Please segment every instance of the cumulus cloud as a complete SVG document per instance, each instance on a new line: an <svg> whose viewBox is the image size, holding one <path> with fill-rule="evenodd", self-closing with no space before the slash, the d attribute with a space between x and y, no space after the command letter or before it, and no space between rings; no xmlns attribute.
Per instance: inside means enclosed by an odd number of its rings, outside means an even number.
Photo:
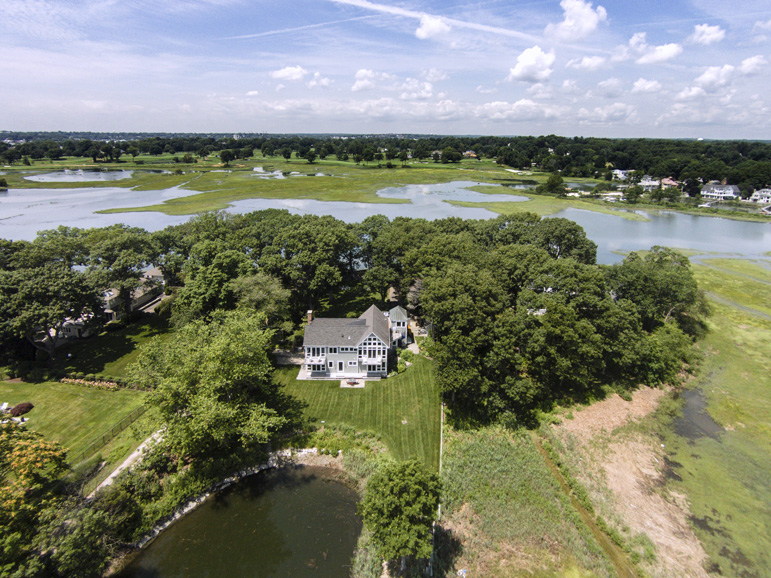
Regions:
<svg viewBox="0 0 771 578"><path fill-rule="evenodd" d="M739 68L740 72L745 75L751 75L759 73L768 63L765 57L761 55L757 55L743 60Z"/></svg>
<svg viewBox="0 0 771 578"><path fill-rule="evenodd" d="M579 60L575 59L569 61L566 66L569 68L573 68L583 70L597 70L605 64L607 58L599 56L586 56Z"/></svg>
<svg viewBox="0 0 771 578"><path fill-rule="evenodd" d="M700 24L694 26L694 31L688 39L689 42L702 45L709 45L721 41L725 38L725 31L716 25Z"/></svg>
<svg viewBox="0 0 771 578"><path fill-rule="evenodd" d="M680 92L676 97L677 100L692 100L701 97L705 95L705 91L702 87L697 86L693 87L687 87Z"/></svg>
<svg viewBox="0 0 771 578"><path fill-rule="evenodd" d="M679 44L673 43L655 46L647 44L645 32L634 33L629 42L630 49L639 55L636 61L639 64L653 64L663 62L671 59L679 55L683 49Z"/></svg>
<svg viewBox="0 0 771 578"><path fill-rule="evenodd" d="M634 84L632 89L632 93L644 93L657 92L661 90L662 86L660 82L655 80L648 80L643 78L639 78Z"/></svg>
<svg viewBox="0 0 771 578"><path fill-rule="evenodd" d="M636 108L628 104L618 102L602 107L596 107L591 110L584 108L579 109L578 113L578 117L585 122L628 122L636 120L637 116Z"/></svg>
<svg viewBox="0 0 771 578"><path fill-rule="evenodd" d="M521 99L513 103L498 101L482 104L474 109L474 116L481 119L501 121L547 119L557 118L567 110L562 107L541 104L529 99Z"/></svg>
<svg viewBox="0 0 771 578"><path fill-rule="evenodd" d="M551 75L553 71L551 67L556 59L555 55L553 51L546 53L537 45L523 51L517 58L517 64L512 68L506 80L518 80L528 82L539 82L547 80Z"/></svg>
<svg viewBox="0 0 771 578"><path fill-rule="evenodd" d="M415 32L416 37L420 39L428 39L440 35L448 33L451 31L451 27L443 18L426 14L421 17L419 28Z"/></svg>
<svg viewBox="0 0 771 578"><path fill-rule="evenodd" d="M325 88L330 86L333 81L330 78L324 77L318 72L315 72L312 79L307 83L307 87L310 88L320 87Z"/></svg>
<svg viewBox="0 0 771 578"><path fill-rule="evenodd" d="M486 87L482 85L478 85L475 90L477 93L484 94L488 94L495 93L499 90L498 89L494 87Z"/></svg>
<svg viewBox="0 0 771 578"><path fill-rule="evenodd" d="M607 13L604 7L600 6L594 9L592 3L581 0L563 0L559 3L564 12L564 20L556 24L552 23L548 24L545 29L545 34L549 37L561 42L570 42L579 40L588 36L596 30L599 24L607 19Z"/></svg>
<svg viewBox="0 0 771 578"><path fill-rule="evenodd" d="M537 83L532 85L527 89L527 93L534 98L539 99L549 99L553 97L552 89L548 86L541 83Z"/></svg>
<svg viewBox="0 0 771 578"><path fill-rule="evenodd" d="M289 66L279 70L274 71L270 73L271 77L278 80L295 81L300 81L309 73L299 65L297 66Z"/></svg>
<svg viewBox="0 0 771 578"><path fill-rule="evenodd" d="M576 94L581 91L576 80L568 79L564 80L561 87L563 92L569 94Z"/></svg>
<svg viewBox="0 0 771 578"><path fill-rule="evenodd" d="M404 83L401 88L403 92L399 95L402 100L416 100L427 99L433 96L433 85L429 82L420 81L413 78L408 78Z"/></svg>
<svg viewBox="0 0 771 578"><path fill-rule="evenodd" d="M713 92L719 88L726 86L731 80L735 68L731 65L725 65L721 67L717 66L708 67L700 76L695 79L695 83L708 92Z"/></svg>
<svg viewBox="0 0 771 578"><path fill-rule="evenodd" d="M618 98L624 93L623 84L618 78L610 78L609 79L599 82L597 86L598 90L598 94L606 98Z"/></svg>
<svg viewBox="0 0 771 578"><path fill-rule="evenodd" d="M355 75L355 82L351 89L354 92L371 89L375 86L373 79L375 78L375 74L372 70L364 69L359 69Z"/></svg>

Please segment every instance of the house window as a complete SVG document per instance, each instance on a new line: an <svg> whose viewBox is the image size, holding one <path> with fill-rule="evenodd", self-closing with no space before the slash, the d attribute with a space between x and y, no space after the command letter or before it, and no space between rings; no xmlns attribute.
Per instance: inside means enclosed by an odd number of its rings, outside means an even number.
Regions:
<svg viewBox="0 0 771 578"><path fill-rule="evenodd" d="M348 364L349 368L351 366L356 366L357 364L357 362L355 361L349 361Z"/></svg>
<svg viewBox="0 0 771 578"><path fill-rule="evenodd" d="M333 361L329 361L328 364L329 368L331 369L333 366Z"/></svg>
<svg viewBox="0 0 771 578"><path fill-rule="evenodd" d="M337 348L335 347L330 347L329 349L329 353L337 353Z"/></svg>

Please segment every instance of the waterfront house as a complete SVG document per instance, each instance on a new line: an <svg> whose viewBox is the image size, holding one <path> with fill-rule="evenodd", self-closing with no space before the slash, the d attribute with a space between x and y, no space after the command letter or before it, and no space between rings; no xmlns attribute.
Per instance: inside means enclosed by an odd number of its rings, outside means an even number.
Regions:
<svg viewBox="0 0 771 578"><path fill-rule="evenodd" d="M771 189L766 188L757 190L753 193L749 200L756 203L771 203Z"/></svg>
<svg viewBox="0 0 771 578"><path fill-rule="evenodd" d="M703 199L718 200L732 200L740 198L740 191L738 185L727 185L716 183L710 183L703 186L701 190L701 195Z"/></svg>
<svg viewBox="0 0 771 578"><path fill-rule="evenodd" d="M357 318L314 318L312 310L308 312L303 344L304 360L300 378L313 379L353 379L386 377L388 372L388 352L391 346L391 332L389 320L381 310L373 305Z"/></svg>

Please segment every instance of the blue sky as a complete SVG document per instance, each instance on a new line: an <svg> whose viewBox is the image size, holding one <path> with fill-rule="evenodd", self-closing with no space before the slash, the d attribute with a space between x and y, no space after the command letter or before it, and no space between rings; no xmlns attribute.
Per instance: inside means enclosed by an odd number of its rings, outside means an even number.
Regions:
<svg viewBox="0 0 771 578"><path fill-rule="evenodd" d="M771 3L767 1L671 0L665 3L640 1L528 0L455 1L295 0L288 2L251 0L1 0L0 15L0 129L201 132L309 132L481 134L559 134L569 136L771 138Z"/></svg>

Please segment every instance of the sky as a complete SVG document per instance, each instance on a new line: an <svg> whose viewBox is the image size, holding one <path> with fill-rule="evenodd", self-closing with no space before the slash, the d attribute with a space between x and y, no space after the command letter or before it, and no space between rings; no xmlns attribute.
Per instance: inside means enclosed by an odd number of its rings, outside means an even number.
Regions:
<svg viewBox="0 0 771 578"><path fill-rule="evenodd" d="M197 132L512 135L558 134L566 136L771 139L771 3L767 0L602 0L494 0L474 2L459 0L289 0L0 0L0 130Z"/></svg>

